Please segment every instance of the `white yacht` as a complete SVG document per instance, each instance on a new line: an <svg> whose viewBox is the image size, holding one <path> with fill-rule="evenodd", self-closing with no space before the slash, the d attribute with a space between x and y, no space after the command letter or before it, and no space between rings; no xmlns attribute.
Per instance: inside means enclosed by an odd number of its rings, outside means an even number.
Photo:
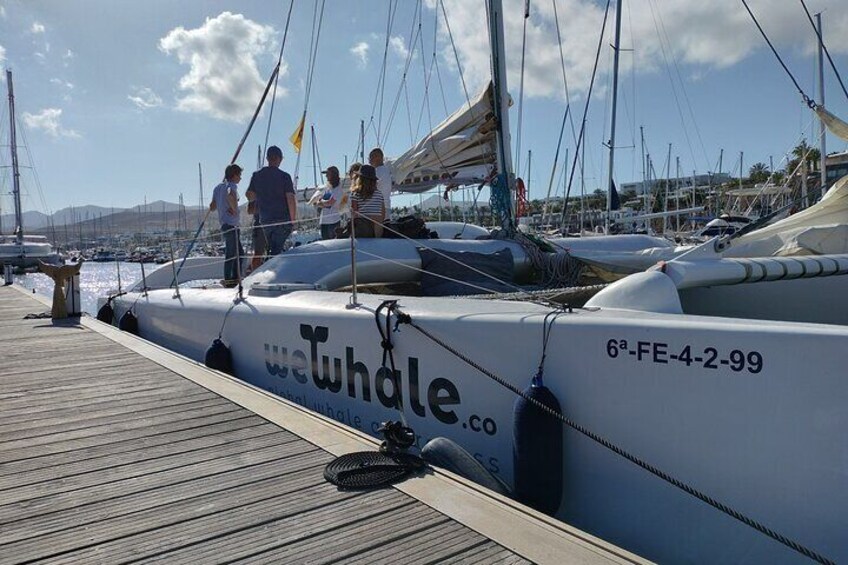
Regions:
<svg viewBox="0 0 848 565"><path fill-rule="evenodd" d="M13 186L16 226L13 235L7 236L0 235L0 265L11 265L16 268L23 269L37 267L39 261L54 264L58 264L61 260L59 254L55 252L45 236L33 235L25 235L24 230L20 196L20 176L17 152L14 95L11 69L6 71L10 122L10 143Z"/></svg>

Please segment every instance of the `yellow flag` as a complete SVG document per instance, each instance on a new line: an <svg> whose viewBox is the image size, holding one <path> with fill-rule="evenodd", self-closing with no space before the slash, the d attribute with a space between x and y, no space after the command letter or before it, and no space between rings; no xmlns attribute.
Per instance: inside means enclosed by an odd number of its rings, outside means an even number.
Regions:
<svg viewBox="0 0 848 565"><path fill-rule="evenodd" d="M290 138L290 142L291 142L295 149L296 153L300 153L302 145L305 123L305 116L303 116L296 129Z"/></svg>

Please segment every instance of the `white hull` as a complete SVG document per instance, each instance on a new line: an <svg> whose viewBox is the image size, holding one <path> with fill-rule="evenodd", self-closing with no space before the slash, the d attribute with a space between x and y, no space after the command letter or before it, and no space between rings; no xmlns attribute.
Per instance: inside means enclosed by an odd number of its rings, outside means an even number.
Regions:
<svg viewBox="0 0 848 565"><path fill-rule="evenodd" d="M848 559L848 542L842 532L848 519L848 448L843 431L848 427L848 385L845 378L846 327L700 317L600 308L559 315L554 327L547 354L545 381L569 417L644 460L769 527L840 562ZM383 297L363 295L361 309L347 309L348 294L306 291L275 297L249 296L230 311L222 337L232 349L235 371L243 379L371 434L378 423L398 416L379 395L392 396L391 385L375 378L383 355L373 313ZM799 555L686 494L569 429L564 446L565 488L559 518L648 558L666 562L796 562ZM512 413L515 396L406 325L393 336L407 420L420 436L419 445L436 436L452 437L507 483L512 481ZM515 385L525 389L540 360L544 307L523 303L401 297L400 306L414 321ZM230 290L182 290L179 299L168 289L151 292L147 297L132 293L114 300L118 317L134 301L142 336L199 361L221 327L234 295ZM371 400L363 400L361 369L367 369ZM327 328L326 342L317 343L315 327ZM319 387L340 378L338 393ZM815 291L816 278L802 281Z"/></svg>
<svg viewBox="0 0 848 565"><path fill-rule="evenodd" d="M24 242L22 245L15 243L0 243L0 265L7 264L21 268L37 267L40 261L51 264L59 264L60 260L59 256L49 244Z"/></svg>

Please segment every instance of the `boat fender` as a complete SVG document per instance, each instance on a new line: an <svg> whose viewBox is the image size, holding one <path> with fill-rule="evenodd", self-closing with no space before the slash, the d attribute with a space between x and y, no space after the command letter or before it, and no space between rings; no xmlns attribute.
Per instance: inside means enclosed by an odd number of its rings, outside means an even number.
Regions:
<svg viewBox="0 0 848 565"><path fill-rule="evenodd" d="M107 301L97 312L97 320L106 323L111 324L114 319L114 311L111 305L111 301Z"/></svg>
<svg viewBox="0 0 848 565"><path fill-rule="evenodd" d="M232 375L234 375L231 352L229 347L225 345L220 338L216 338L207 350L205 354L205 365L210 368Z"/></svg>
<svg viewBox="0 0 848 565"><path fill-rule="evenodd" d="M554 395L543 383L540 375L537 375L529 388L524 391L526 397L519 397L514 404L513 453L515 499L549 515L554 515L561 505L563 486L563 426L559 420L532 403L528 398L538 402L559 414L561 410L559 403Z"/></svg>
<svg viewBox="0 0 848 565"><path fill-rule="evenodd" d="M123 314L119 321L119 329L126 332L130 333L134 335L139 335L138 321L132 310L129 310Z"/></svg>
<svg viewBox="0 0 848 565"><path fill-rule="evenodd" d="M467 451L451 440L443 437L437 437L427 442L421 451L422 458L431 465L440 467L461 476L482 486L510 498L512 494L507 486L488 470Z"/></svg>

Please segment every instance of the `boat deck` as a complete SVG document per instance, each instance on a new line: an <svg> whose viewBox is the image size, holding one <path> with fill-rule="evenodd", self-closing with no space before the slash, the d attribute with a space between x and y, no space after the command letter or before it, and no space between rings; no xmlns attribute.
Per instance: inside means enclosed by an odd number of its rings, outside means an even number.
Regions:
<svg viewBox="0 0 848 565"><path fill-rule="evenodd" d="M0 563L48 562L52 563L164 561L170 563L231 562L554 563L640 562L636 556L439 470L390 488L361 492L342 492L323 479L323 467L339 453L376 449L374 440L348 428L87 317L55 323L49 319L24 319L24 315L47 311L46 303L11 286L0 290Z"/></svg>

